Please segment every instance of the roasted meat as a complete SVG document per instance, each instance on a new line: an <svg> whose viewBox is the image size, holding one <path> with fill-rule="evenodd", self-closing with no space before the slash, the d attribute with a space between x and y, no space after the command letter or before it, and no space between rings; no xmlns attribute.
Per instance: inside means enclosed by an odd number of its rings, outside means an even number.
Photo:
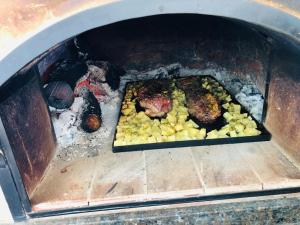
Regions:
<svg viewBox="0 0 300 225"><path fill-rule="evenodd" d="M150 117L162 117L166 115L172 108L171 89L171 84L170 80L152 80L150 81L145 81L140 84L137 90L136 96L139 103L141 107L145 109L145 114L149 116Z"/></svg>
<svg viewBox="0 0 300 225"><path fill-rule="evenodd" d="M203 123L213 123L217 118L221 116L221 107L219 102L215 96L201 86L201 82L200 78L196 77L190 77L186 78L180 79L176 82L177 87L183 90L186 96L186 102L189 113L198 120Z"/></svg>

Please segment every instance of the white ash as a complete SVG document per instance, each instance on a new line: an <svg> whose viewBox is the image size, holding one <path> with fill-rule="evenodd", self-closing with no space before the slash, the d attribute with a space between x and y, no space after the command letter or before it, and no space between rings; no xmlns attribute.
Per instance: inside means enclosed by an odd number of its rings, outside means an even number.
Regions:
<svg viewBox="0 0 300 225"><path fill-rule="evenodd" d="M106 95L100 97L100 102L104 102L106 103L110 101L113 101L114 98L118 97L119 94L118 91L113 91L107 83L101 83L100 86L101 84L101 89L105 91L106 93Z"/></svg>
<svg viewBox="0 0 300 225"><path fill-rule="evenodd" d="M83 98L81 97L75 97L74 100L73 104L71 105L70 110L76 113L79 113L83 106L85 102Z"/></svg>
<svg viewBox="0 0 300 225"><path fill-rule="evenodd" d="M100 102L100 105L102 113L102 124L99 130L93 133L88 133L82 130L80 126L81 122L81 115L82 111L85 107L86 103L82 97L76 97L70 109L66 110L57 117L57 113L52 113L52 118L53 124L57 139L58 146L57 153L56 157L62 160L67 161L82 157L89 157L96 156L101 149L108 144L112 144L114 132L117 122L121 101L120 95L118 91L111 91L111 96L107 97L111 100L104 102ZM76 120L73 120L75 116Z"/></svg>
<svg viewBox="0 0 300 225"><path fill-rule="evenodd" d="M54 129L59 147L60 148L64 148L74 143L74 142L78 137L79 132L78 129L78 125L80 122L79 114L84 105L84 101L82 97L78 97L74 99L74 102L70 108L70 109L63 111L63 112L55 110L53 107L51 110L52 120Z"/></svg>
<svg viewBox="0 0 300 225"><path fill-rule="evenodd" d="M176 77L180 75L180 69L182 68L181 64L177 63L176 63L165 66L162 66L158 68L153 70L143 71L132 70L128 70L125 75L121 77L121 83L123 83L141 80L160 79Z"/></svg>
<svg viewBox="0 0 300 225"><path fill-rule="evenodd" d="M253 115L253 117L259 121L261 121L262 117L263 108L263 104L264 100L261 94L253 92L253 88L256 92L255 85L251 84L247 84L242 87L239 93L235 95L236 99L249 111L249 113Z"/></svg>
<svg viewBox="0 0 300 225"><path fill-rule="evenodd" d="M52 116L53 126L56 134L58 146L57 147L57 153L56 157L62 160L67 161L82 157L91 157L97 155L100 150L105 146L112 144L114 132L117 123L121 100L121 94L119 90L113 91L107 83L98 83L101 85L101 89L107 94L99 99L98 98L102 113L102 124L99 130L90 134L81 129L81 118L83 110L86 106L87 102L83 97L76 97L71 107L66 110L59 110L52 107L49 107ZM83 76L89 75L93 77L99 78L101 82L105 82L105 76L103 76L103 71L96 66L92 65L89 65L87 74Z"/></svg>

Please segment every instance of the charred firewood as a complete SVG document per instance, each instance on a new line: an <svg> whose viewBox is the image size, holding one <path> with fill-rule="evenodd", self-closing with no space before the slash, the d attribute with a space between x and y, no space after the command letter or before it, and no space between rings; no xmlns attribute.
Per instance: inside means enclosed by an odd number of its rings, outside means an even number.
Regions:
<svg viewBox="0 0 300 225"><path fill-rule="evenodd" d="M125 72L122 68L112 64L106 61L89 61L88 60L87 65L93 65L97 67L104 72L101 73L104 75L104 78L98 75L97 76L99 77L91 77L92 81L93 79L99 82L107 82L109 86L110 86L112 90L117 90L119 87L120 81L120 77L124 75L126 73Z"/></svg>
<svg viewBox="0 0 300 225"><path fill-rule="evenodd" d="M137 99L141 107L145 109L145 114L151 117L162 117L166 115L172 108L171 89L171 81L169 80L152 80L148 81L142 82L137 91Z"/></svg>
<svg viewBox="0 0 300 225"><path fill-rule="evenodd" d="M49 82L56 81L64 81L68 83L71 87L73 90L75 86L78 79L84 75L87 71L87 67L86 62L78 59L62 59L58 61L52 66L51 67L49 73L45 79L48 79Z"/></svg>
<svg viewBox="0 0 300 225"><path fill-rule="evenodd" d="M97 130L101 127L102 120L101 115L101 109L99 103L94 95L90 92L86 92L84 96L83 96L85 99L87 103L82 113L81 124L82 129L89 133L93 132Z"/></svg>
<svg viewBox="0 0 300 225"><path fill-rule="evenodd" d="M72 90L69 84L65 82L61 81L56 81L54 82L48 83L46 87L44 89L44 93L48 103L48 105L53 107L57 109L66 109L70 107L74 101L74 95Z"/></svg>
<svg viewBox="0 0 300 225"><path fill-rule="evenodd" d="M98 101L106 101L106 97L112 93L112 90L115 90L119 88L120 76L124 74L116 69L113 69L114 66L107 62L101 61L88 61L88 72L77 81L74 90L75 96L81 95L81 92L85 92L87 89L94 94Z"/></svg>
<svg viewBox="0 0 300 225"><path fill-rule="evenodd" d="M221 107L220 103L216 97L211 93L202 87L200 79L197 77L191 77L187 78L179 79L176 83L177 87L183 90L186 96L186 103L189 113L198 120L203 123L213 123L217 118L221 116Z"/></svg>

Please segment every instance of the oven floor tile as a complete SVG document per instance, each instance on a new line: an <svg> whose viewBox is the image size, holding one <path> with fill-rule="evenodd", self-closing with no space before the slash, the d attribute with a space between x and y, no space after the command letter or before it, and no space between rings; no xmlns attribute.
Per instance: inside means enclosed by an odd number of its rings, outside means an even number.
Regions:
<svg viewBox="0 0 300 225"><path fill-rule="evenodd" d="M57 209L80 206L130 202L191 196L197 196L224 193L233 193L257 190L300 186L300 170L282 152L279 146L272 141L269 142L206 146L186 148L179 148L119 153L112 153L110 148L99 151L99 155L91 158L84 158L69 162L65 162L58 159L54 160L40 185L31 197L34 211Z"/></svg>
<svg viewBox="0 0 300 225"><path fill-rule="evenodd" d="M114 153L112 153L110 149L101 152L99 156L95 157L96 162L94 178L92 184L89 199L90 205L101 200L111 201L116 198L125 198L133 196L142 194L146 194L145 186L145 168L144 157L143 152L136 152Z"/></svg>
<svg viewBox="0 0 300 225"><path fill-rule="evenodd" d="M253 169L263 184L263 189L273 189L280 188L293 187L300 186L300 170L281 153L277 144L273 142L263 142L255 144L256 146L249 144L241 144L241 149L239 152L247 162Z"/></svg>
<svg viewBox="0 0 300 225"><path fill-rule="evenodd" d="M239 154L239 150L241 146L238 144L233 144L229 145L208 146L193 148L193 153L199 170L204 183L205 193L225 193L260 190L262 189L262 185L260 181L252 169Z"/></svg>
<svg viewBox="0 0 300 225"><path fill-rule="evenodd" d="M88 204L87 198L90 185L92 180L95 163L96 162L94 158L85 158L70 162L58 160L53 162L47 172L46 175L36 190L30 198L33 205L34 205L38 208L59 208L80 206Z"/></svg>
<svg viewBox="0 0 300 225"><path fill-rule="evenodd" d="M169 192L180 191L195 190L195 193L203 194L202 184L197 173L196 167L195 167L191 150L190 148L179 148L177 149L165 149L145 151L146 162L147 182L147 190L148 194L155 193Z"/></svg>

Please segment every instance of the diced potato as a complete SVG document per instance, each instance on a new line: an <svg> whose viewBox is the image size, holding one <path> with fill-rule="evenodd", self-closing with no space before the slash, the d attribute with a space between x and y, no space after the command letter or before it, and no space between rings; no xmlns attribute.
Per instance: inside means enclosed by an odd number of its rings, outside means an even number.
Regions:
<svg viewBox="0 0 300 225"><path fill-rule="evenodd" d="M229 134L230 128L229 126L226 126L222 127L219 131L219 135L226 135L228 132Z"/></svg>
<svg viewBox="0 0 300 225"><path fill-rule="evenodd" d="M237 135L236 131L230 131L229 134L230 137L237 137Z"/></svg>
<svg viewBox="0 0 300 225"><path fill-rule="evenodd" d="M247 127L244 131L245 135L250 136L255 136L260 134L262 133L258 130L254 128L249 128Z"/></svg>
<svg viewBox="0 0 300 225"><path fill-rule="evenodd" d="M121 116L119 120L119 124L122 124L126 122L126 117Z"/></svg>
<svg viewBox="0 0 300 225"><path fill-rule="evenodd" d="M228 138L229 136L225 134L220 134L219 133L218 138Z"/></svg>
<svg viewBox="0 0 300 225"><path fill-rule="evenodd" d="M156 142L163 142L163 137L161 135L159 136L154 137L156 138Z"/></svg>
<svg viewBox="0 0 300 225"><path fill-rule="evenodd" d="M244 125L243 125L239 123L234 126L235 130L239 133L243 131L245 129Z"/></svg>
<svg viewBox="0 0 300 225"><path fill-rule="evenodd" d="M153 136L149 137L148 136L147 142L150 143L156 143L156 138Z"/></svg>
<svg viewBox="0 0 300 225"><path fill-rule="evenodd" d="M176 139L175 135L171 135L167 137L167 141L173 142L171 141L176 141Z"/></svg>
<svg viewBox="0 0 300 225"><path fill-rule="evenodd" d="M243 131L237 134L238 137L243 137L248 135L245 135L245 133Z"/></svg>
<svg viewBox="0 0 300 225"><path fill-rule="evenodd" d="M244 118L239 121L239 122L246 126L250 123L248 122L250 122L248 118Z"/></svg>
<svg viewBox="0 0 300 225"><path fill-rule="evenodd" d="M144 130L145 133L149 135L151 135L153 132L151 127L150 126Z"/></svg>
<svg viewBox="0 0 300 225"><path fill-rule="evenodd" d="M160 121L157 119L155 119L152 121L153 125L159 126L160 125Z"/></svg>
<svg viewBox="0 0 300 225"><path fill-rule="evenodd" d="M174 127L176 131L180 131L184 129L184 125L183 127L182 123L177 123Z"/></svg>
<svg viewBox="0 0 300 225"><path fill-rule="evenodd" d="M122 112L125 116L129 115L133 110L132 108L125 108L127 109L123 109Z"/></svg>
<svg viewBox="0 0 300 225"><path fill-rule="evenodd" d="M224 109L228 109L229 107L229 103L225 103L227 104L223 104L222 106Z"/></svg>
<svg viewBox="0 0 300 225"><path fill-rule="evenodd" d="M248 122L247 127L250 128L257 128L257 125L255 121L252 120Z"/></svg>
<svg viewBox="0 0 300 225"><path fill-rule="evenodd" d="M228 113L230 112L225 112L223 115L223 117L227 120L225 121L230 122L233 118L232 114Z"/></svg>
<svg viewBox="0 0 300 225"><path fill-rule="evenodd" d="M168 120L170 124L174 124L175 125L177 121L177 120L176 116L174 116L170 114L168 114L166 119Z"/></svg>
<svg viewBox="0 0 300 225"><path fill-rule="evenodd" d="M146 129L152 126L151 122L149 121L142 121L144 122L140 122L136 124Z"/></svg>
<svg viewBox="0 0 300 225"><path fill-rule="evenodd" d="M185 122L184 127L189 128L199 128L198 124L197 124L192 120L187 120L189 121Z"/></svg>
<svg viewBox="0 0 300 225"><path fill-rule="evenodd" d="M125 133L119 132L117 132L116 137L117 139L121 139L121 138L125 137Z"/></svg>
<svg viewBox="0 0 300 225"><path fill-rule="evenodd" d="M157 133L161 134L161 130L160 127L156 126L158 125L153 125L152 128L152 133Z"/></svg>
<svg viewBox="0 0 300 225"><path fill-rule="evenodd" d="M176 106L180 105L180 103L178 99L173 99L173 103L172 101L173 106ZM173 111L172 109L171 113ZM173 108L174 108L175 107L173 107ZM175 110L174 111L175 113Z"/></svg>
<svg viewBox="0 0 300 225"><path fill-rule="evenodd" d="M214 139L218 138L218 131L217 130L213 130L209 132L208 131L206 139Z"/></svg>
<svg viewBox="0 0 300 225"><path fill-rule="evenodd" d="M168 137L166 136L162 136L162 142L167 142L168 141Z"/></svg>
<svg viewBox="0 0 300 225"><path fill-rule="evenodd" d="M177 141L185 140L189 140L189 135L187 130L183 130L181 131L176 133L175 136Z"/></svg>
<svg viewBox="0 0 300 225"><path fill-rule="evenodd" d="M186 114L179 114L178 116L178 120L179 122L183 122L187 120L186 119L188 118L188 115Z"/></svg>
<svg viewBox="0 0 300 225"><path fill-rule="evenodd" d="M200 130L195 137L195 139L199 140L203 140L205 138L205 134L204 136Z"/></svg>
<svg viewBox="0 0 300 225"><path fill-rule="evenodd" d="M115 140L114 142L114 146L121 146L126 145L126 142L122 140Z"/></svg>
<svg viewBox="0 0 300 225"><path fill-rule="evenodd" d="M126 142L130 142L131 140L131 134L126 134L124 138L125 143Z"/></svg>
<svg viewBox="0 0 300 225"><path fill-rule="evenodd" d="M168 124L169 123L168 120L164 119L161 119L160 123L161 121L161 124Z"/></svg>
<svg viewBox="0 0 300 225"><path fill-rule="evenodd" d="M186 107L182 106L178 107L177 111L180 112L178 113L182 115L183 113L183 115L188 114L188 109Z"/></svg>
<svg viewBox="0 0 300 225"><path fill-rule="evenodd" d="M233 111L236 113L240 113L241 109L241 106L238 104L232 104L233 108Z"/></svg>
<svg viewBox="0 0 300 225"><path fill-rule="evenodd" d="M160 126L161 130L161 134L164 136L169 136L174 134L175 132L175 131L172 127L168 125L163 124Z"/></svg>
<svg viewBox="0 0 300 225"><path fill-rule="evenodd" d="M232 99L230 95L228 95L225 100L228 102L232 101Z"/></svg>
<svg viewBox="0 0 300 225"><path fill-rule="evenodd" d="M140 112L136 115L137 120L138 119L144 119L148 120L150 118L145 114L146 113L142 111Z"/></svg>
<svg viewBox="0 0 300 225"><path fill-rule="evenodd" d="M199 132L199 135L203 136L203 139L206 135L206 129L205 128L201 128Z"/></svg>
<svg viewBox="0 0 300 225"><path fill-rule="evenodd" d="M157 138L161 136L161 132L154 131L153 133L152 131L152 136L153 136Z"/></svg>
<svg viewBox="0 0 300 225"><path fill-rule="evenodd" d="M186 129L188 130L189 137L192 139L196 139L199 133L199 130L195 128L190 128Z"/></svg>
<svg viewBox="0 0 300 225"><path fill-rule="evenodd" d="M145 135L141 135L134 138L141 140L143 142L147 141L147 140L149 136L148 134L143 134Z"/></svg>

